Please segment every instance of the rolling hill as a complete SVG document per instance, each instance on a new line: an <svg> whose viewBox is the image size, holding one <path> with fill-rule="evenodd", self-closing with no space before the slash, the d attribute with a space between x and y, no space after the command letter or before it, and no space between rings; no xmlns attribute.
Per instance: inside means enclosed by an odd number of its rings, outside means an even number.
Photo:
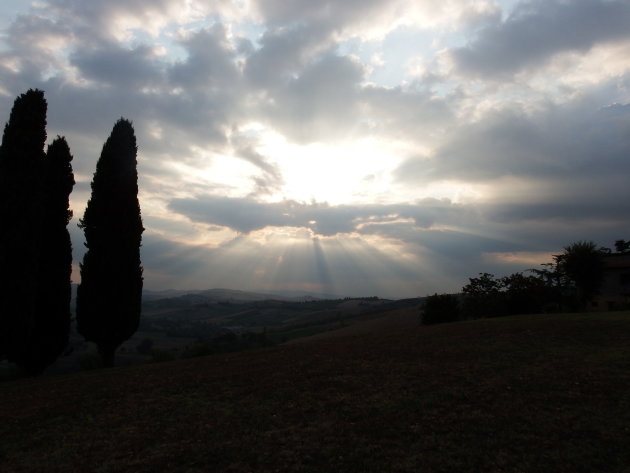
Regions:
<svg viewBox="0 0 630 473"><path fill-rule="evenodd" d="M0 470L15 472L97 471L102 472L419 472L624 472L630 464L630 313L523 316L424 327L417 325L415 311L402 308L342 329L345 333L330 332L310 340L258 350L162 363L0 383Z"/></svg>

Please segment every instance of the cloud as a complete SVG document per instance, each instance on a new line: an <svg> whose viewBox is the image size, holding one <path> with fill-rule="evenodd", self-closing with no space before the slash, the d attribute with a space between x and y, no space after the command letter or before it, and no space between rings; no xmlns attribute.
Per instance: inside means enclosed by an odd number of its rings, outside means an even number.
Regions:
<svg viewBox="0 0 630 473"><path fill-rule="evenodd" d="M338 40L357 38L367 41L381 40L398 27L403 26L425 29L460 26L472 26L485 23L490 18L496 17L501 13L495 2L480 0L444 0L438 3L430 0L347 0L342 2L331 0L300 0L289 2L278 0L256 0L253 4L264 22L274 27L301 24L317 25L321 31L333 33Z"/></svg>
<svg viewBox="0 0 630 473"><path fill-rule="evenodd" d="M260 47L256 49L248 56L245 66L245 76L250 83L258 87L272 90L282 86L319 54L328 49L334 44L329 31L321 31L318 27L307 23L288 27L267 29L259 40Z"/></svg>
<svg viewBox="0 0 630 473"><path fill-rule="evenodd" d="M370 85L363 88L360 93L360 100L365 106L361 116L367 116L371 121L372 132L394 138L419 141L425 146L435 141L436 137L445 127L450 126L454 117L448 100L437 97L429 90L398 87L386 88Z"/></svg>
<svg viewBox="0 0 630 473"><path fill-rule="evenodd" d="M555 0L534 0L519 3L512 13L503 21L497 21L483 28L476 37L465 47L452 49L450 53L458 71L465 75L475 75L487 78L504 79L524 69L537 68L544 64L555 55L565 52L586 52L597 44L621 40L630 38L630 4L620 0L591 0L587 1L571 0L567 1Z"/></svg>
<svg viewBox="0 0 630 473"><path fill-rule="evenodd" d="M302 227L311 229L316 235L327 236L355 232L362 228L363 233L370 233L367 229L376 225L404 219L412 220L415 226L427 228L437 224L452 224L465 222L473 210L444 200L426 199L415 204L369 205L342 205L332 206L325 203L302 203L290 200L270 203L257 201L251 198L228 198L220 196L205 195L194 198L172 199L169 204L170 210L186 216L194 221L228 227L242 233L248 233L268 227Z"/></svg>
<svg viewBox="0 0 630 473"><path fill-rule="evenodd" d="M87 40L89 45L91 39L97 43L105 40L129 41L134 35L134 31L142 31L156 36L168 25L188 22L201 19L212 9L220 9L223 2L189 2L185 0L115 0L86 2L81 0L48 0L41 3L36 3L35 11L39 14L60 18L60 24L66 24Z"/></svg>
<svg viewBox="0 0 630 473"><path fill-rule="evenodd" d="M417 186L436 181L477 182L482 194L473 200L479 220L466 223L466 229L518 244L518 251L540 251L551 248L559 248L576 239L594 239L609 246L616 235L624 234L630 212L625 204L630 198L630 191L624 177L630 173L630 134L630 105L617 104L593 110L593 95L585 93L579 99L560 105L551 104L530 112L515 107L493 110L471 123L463 123L453 129L448 139L431 154L410 159L403 163L395 173L399 182Z"/></svg>
<svg viewBox="0 0 630 473"><path fill-rule="evenodd" d="M254 194L259 195L270 195L279 191L284 183L284 181L280 167L276 164L270 162L268 158L264 156L255 149L256 144L255 140L248 139L246 136L236 134L230 137L231 142L234 148L234 156L251 164L263 174L253 177L256 187Z"/></svg>
<svg viewBox="0 0 630 473"><path fill-rule="evenodd" d="M414 295L425 290L457 289L466 277L485 270L502 274L521 263L499 255L553 252L576 239L595 239L603 245L624 236L629 216L624 204L630 196L624 177L630 170L630 75L627 62L629 6L620 0L522 1L505 17L497 2L478 0L413 1L249 0L242 2L167 0L42 0L14 19L0 39L0 109L9 111L14 97L29 87L44 88L49 105L48 136L67 135L79 181L72 196L76 216L80 217L101 147L120 115L133 120L138 139L141 197L147 229L143 251L148 280L166 287L225 285L344 288L360 293L387 286L389 294ZM423 67L413 78L404 69L412 57ZM378 58L383 75L370 73L372 58ZM234 269L230 274L212 274L216 267ZM81 247L81 236L74 230L75 247ZM456 69L443 68L446 55Z"/></svg>
<svg viewBox="0 0 630 473"><path fill-rule="evenodd" d="M355 126L360 105L358 100L359 88L363 75L362 65L348 57L342 57L329 54L305 67L296 78L289 80L284 87L275 89L271 96L273 103L263 106L262 113L273 126L278 128L284 134L297 142L304 143L320 140L330 140L346 137Z"/></svg>
<svg viewBox="0 0 630 473"><path fill-rule="evenodd" d="M184 62L178 62L169 71L172 87L181 87L186 91L197 90L214 91L235 88L239 89L240 73L236 64L236 51L228 38L228 31L225 25L221 23L216 23L210 27L187 35L179 41L188 56Z"/></svg>
<svg viewBox="0 0 630 473"><path fill-rule="evenodd" d="M97 49L78 49L70 55L70 64L80 70L82 77L88 80L97 82L99 86L106 85L116 87L135 87L140 88L158 85L162 82L162 69L156 62L156 56L153 48L146 45L140 45L131 49L124 48L117 43L104 43Z"/></svg>
<svg viewBox="0 0 630 473"><path fill-rule="evenodd" d="M560 105L550 104L543 108L529 112L512 104L490 111L473 123L463 123L452 131L444 143L435 150L432 156L409 159L397 171L398 179L409 182L440 179L460 179L471 181L486 182L505 177L514 176L542 181L566 181L584 176L597 182L630 171L630 163L627 158L630 147L630 137L627 132L630 126L630 105L614 105L594 110L588 94L583 99Z"/></svg>

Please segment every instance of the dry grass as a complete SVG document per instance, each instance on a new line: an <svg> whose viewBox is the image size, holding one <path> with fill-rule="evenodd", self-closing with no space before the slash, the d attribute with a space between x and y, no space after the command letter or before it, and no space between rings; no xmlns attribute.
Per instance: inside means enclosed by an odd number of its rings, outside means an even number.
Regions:
<svg viewBox="0 0 630 473"><path fill-rule="evenodd" d="M428 327L417 327L413 313L405 324L401 314L341 337L326 338L250 352L29 380L0 383L0 472L155 472L564 472L630 472L630 314L515 317Z"/></svg>

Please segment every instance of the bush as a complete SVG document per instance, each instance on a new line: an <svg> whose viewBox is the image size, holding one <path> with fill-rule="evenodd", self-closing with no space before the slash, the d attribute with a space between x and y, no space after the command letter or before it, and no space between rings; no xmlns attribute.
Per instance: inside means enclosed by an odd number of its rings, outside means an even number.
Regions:
<svg viewBox="0 0 630 473"><path fill-rule="evenodd" d="M160 349L153 349L151 352L153 362L163 362L175 360L176 356L172 351Z"/></svg>
<svg viewBox="0 0 630 473"><path fill-rule="evenodd" d="M441 323L453 322L459 320L460 315L459 300L458 295L448 294L442 294L438 295L437 293L426 298L421 318L422 324L427 325Z"/></svg>
<svg viewBox="0 0 630 473"><path fill-rule="evenodd" d="M207 343L197 343L190 347L186 347L183 352L182 355L183 358L191 358L212 355L216 353L216 349L210 343L206 342Z"/></svg>
<svg viewBox="0 0 630 473"><path fill-rule="evenodd" d="M136 347L137 352L141 354L147 354L151 353L151 350L153 346L153 340L149 338L144 338Z"/></svg>
<svg viewBox="0 0 630 473"><path fill-rule="evenodd" d="M103 363L101 358L98 353L94 352L90 352L80 356L79 361L80 368L83 370L91 370L103 368Z"/></svg>

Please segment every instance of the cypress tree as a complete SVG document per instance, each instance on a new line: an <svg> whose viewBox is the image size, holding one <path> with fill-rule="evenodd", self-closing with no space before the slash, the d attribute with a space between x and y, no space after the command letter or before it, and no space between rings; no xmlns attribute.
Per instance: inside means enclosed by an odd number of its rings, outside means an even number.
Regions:
<svg viewBox="0 0 630 473"><path fill-rule="evenodd" d="M8 122L5 127L0 150L0 359L5 358L20 365L28 358L29 340L34 329L37 304L40 243L42 204L42 170L44 159L44 146L46 138L46 117L47 105L42 90L30 90L16 98Z"/></svg>
<svg viewBox="0 0 630 473"><path fill-rule="evenodd" d="M77 296L77 330L89 341L96 343L105 366L113 366L115 350L135 333L139 324L143 281L140 257L141 236L143 229L138 199L136 139L132 125L129 121L121 118L115 125L102 150L91 185L92 193L79 227L84 229L87 250L81 265L81 280Z"/></svg>
<svg viewBox="0 0 630 473"><path fill-rule="evenodd" d="M72 156L65 138L58 136L48 148L43 168L42 194L44 198L42 206L38 282L38 290L33 328L22 365L30 374L38 374L59 357L67 346L71 319L70 306L71 294L72 249L70 236L67 227L73 213L69 209L69 196L75 183L71 164Z"/></svg>
<svg viewBox="0 0 630 473"><path fill-rule="evenodd" d="M69 195L74 184L70 150L64 138L57 138L44 154L47 104L42 91L30 90L16 99L8 122L5 127L0 153L0 264L0 358L6 358L30 374L39 374L61 354L67 345L70 323L70 309L71 245L67 227L71 214L69 210Z"/></svg>

